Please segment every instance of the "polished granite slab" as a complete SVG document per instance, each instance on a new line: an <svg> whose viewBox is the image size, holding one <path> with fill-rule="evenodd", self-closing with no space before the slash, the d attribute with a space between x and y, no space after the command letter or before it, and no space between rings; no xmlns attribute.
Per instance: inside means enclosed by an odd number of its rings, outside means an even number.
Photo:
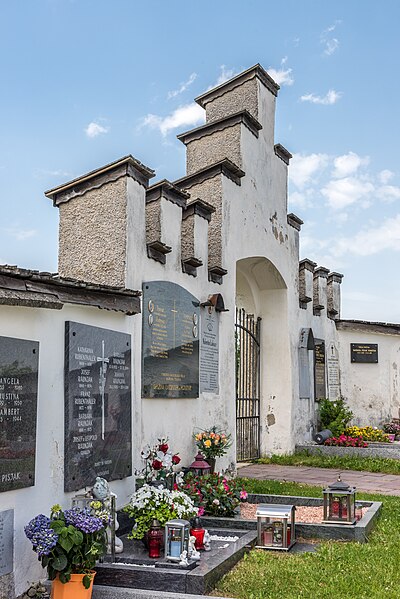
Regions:
<svg viewBox="0 0 400 599"><path fill-rule="evenodd" d="M209 534L227 537L239 537L235 540L211 540L211 550L207 552L201 552L200 562L192 564L188 567L182 567L177 564L168 562L162 558L158 560L150 559L141 541L129 541L125 535L120 536L124 543L124 552L116 557L115 562L106 561L96 567L96 573L95 585L111 586L174 592L178 594L185 593L203 595L210 591L221 577L231 569L255 543L256 537L256 531L233 530L219 530L212 527Z"/></svg>

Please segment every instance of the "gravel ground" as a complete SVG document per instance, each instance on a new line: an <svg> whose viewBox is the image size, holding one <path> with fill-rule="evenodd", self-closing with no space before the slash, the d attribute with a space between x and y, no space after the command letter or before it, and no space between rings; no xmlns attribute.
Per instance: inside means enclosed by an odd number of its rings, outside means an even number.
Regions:
<svg viewBox="0 0 400 599"><path fill-rule="evenodd" d="M296 522L309 523L321 523L323 520L323 507L321 506L316 507L310 506L296 506L296 517L295 515ZM240 505L241 509L241 518L245 519L256 520L256 514L257 504L244 503ZM363 516L369 508L366 507L362 509Z"/></svg>

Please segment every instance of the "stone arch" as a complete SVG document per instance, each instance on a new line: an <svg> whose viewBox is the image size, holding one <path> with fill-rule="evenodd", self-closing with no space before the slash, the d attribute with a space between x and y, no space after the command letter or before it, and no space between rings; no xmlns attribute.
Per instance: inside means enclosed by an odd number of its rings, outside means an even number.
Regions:
<svg viewBox="0 0 400 599"><path fill-rule="evenodd" d="M261 455L279 452L283 453L292 450L292 406L293 402L292 383L292 363L289 330L287 285L282 274L270 260L261 256L243 258L236 263L236 306L262 319L261 326L260 419Z"/></svg>

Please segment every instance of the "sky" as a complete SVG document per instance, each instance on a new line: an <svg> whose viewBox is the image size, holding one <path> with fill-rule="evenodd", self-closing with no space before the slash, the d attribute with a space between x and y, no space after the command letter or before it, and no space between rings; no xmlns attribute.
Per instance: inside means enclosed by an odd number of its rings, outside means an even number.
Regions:
<svg viewBox="0 0 400 599"><path fill-rule="evenodd" d="M195 96L259 62L281 86L277 104L275 139L293 154L289 174L289 209L303 220L300 254L344 276L342 287L342 318L400 323L400 166L399 162L400 128L399 34L400 4L397 0L336 0L331 2L320 0L219 0L113 0L0 0L0 263L53 272L57 271L58 212L43 192L130 153L157 173L153 181L166 178L172 181L185 175L185 148L175 135L204 123L204 111L192 101Z"/></svg>

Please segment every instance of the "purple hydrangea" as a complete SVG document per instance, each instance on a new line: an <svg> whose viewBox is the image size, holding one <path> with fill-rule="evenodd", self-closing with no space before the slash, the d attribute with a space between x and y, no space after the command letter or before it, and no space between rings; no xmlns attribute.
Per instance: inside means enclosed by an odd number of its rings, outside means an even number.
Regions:
<svg viewBox="0 0 400 599"><path fill-rule="evenodd" d="M42 514L40 514L31 520L24 529L26 535L31 542L35 551L39 557L42 557L49 554L54 546L57 544L58 536L50 526L50 519Z"/></svg>
<svg viewBox="0 0 400 599"><path fill-rule="evenodd" d="M46 515L40 514L31 520L24 528L25 533L28 539L32 541L35 534L43 529L49 529L50 520Z"/></svg>
<svg viewBox="0 0 400 599"><path fill-rule="evenodd" d="M71 509L64 512L65 519L66 525L72 525L79 530L85 533L92 533L100 531L104 528L104 524L101 519L97 517L92 515L89 508L80 509L76 507Z"/></svg>

